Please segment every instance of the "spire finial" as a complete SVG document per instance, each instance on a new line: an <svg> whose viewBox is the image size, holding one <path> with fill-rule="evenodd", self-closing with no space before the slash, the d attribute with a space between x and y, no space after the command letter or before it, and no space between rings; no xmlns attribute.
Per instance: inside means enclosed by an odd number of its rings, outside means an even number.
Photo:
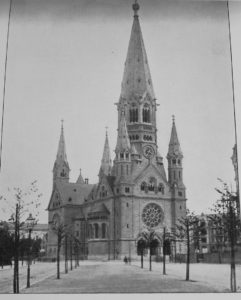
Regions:
<svg viewBox="0 0 241 300"><path fill-rule="evenodd" d="M64 119L61 119L61 128L63 131L63 127Z"/></svg>
<svg viewBox="0 0 241 300"><path fill-rule="evenodd" d="M172 115L172 119L174 125L175 122L175 115Z"/></svg>
<svg viewBox="0 0 241 300"><path fill-rule="evenodd" d="M106 131L106 136L108 136L108 126L105 127Z"/></svg>
<svg viewBox="0 0 241 300"><path fill-rule="evenodd" d="M140 7L140 6L137 1L138 0L135 0L135 2L132 6L132 7L134 11L134 16L138 16L138 14L137 13Z"/></svg>

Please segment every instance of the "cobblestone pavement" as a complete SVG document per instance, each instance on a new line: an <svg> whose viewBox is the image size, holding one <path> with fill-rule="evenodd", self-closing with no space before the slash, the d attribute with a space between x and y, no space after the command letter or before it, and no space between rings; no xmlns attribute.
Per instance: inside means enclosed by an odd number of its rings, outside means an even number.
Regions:
<svg viewBox="0 0 241 300"><path fill-rule="evenodd" d="M31 266L31 287L26 290L26 278L27 270L26 266L20 268L20 293L55 293L60 294L73 293L172 293L183 292L188 293L192 292L196 293L219 292L229 292L229 265L201 264L191 264L190 269L190 282L185 282L185 264L177 264L167 263L166 270L167 275L162 275L162 263L157 263L153 262L151 273L149 269L148 261L144 261L144 269L140 269L140 261L133 261L130 265L126 265L122 262L118 261L101 262L93 261L81 261L79 267L70 271L66 274L64 272L64 263L61 261L61 279L56 280L56 263L37 263ZM0 271L0 285L1 293L12 293L12 276L13 270L6 269ZM237 287L241 282L241 266L237 265Z"/></svg>

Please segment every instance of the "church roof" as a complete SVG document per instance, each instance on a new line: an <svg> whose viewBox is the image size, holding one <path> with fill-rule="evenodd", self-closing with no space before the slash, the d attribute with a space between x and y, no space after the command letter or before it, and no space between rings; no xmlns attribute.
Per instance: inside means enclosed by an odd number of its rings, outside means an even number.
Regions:
<svg viewBox="0 0 241 300"><path fill-rule="evenodd" d="M148 63L147 56L143 40L139 19L137 12L139 9L139 4L135 3L133 6L134 14L134 18L131 33L125 65L121 91L121 97L128 99L130 97L134 94L141 96L145 93L148 92L151 98L154 99L155 97L153 88L152 84L151 75Z"/></svg>
<svg viewBox="0 0 241 300"><path fill-rule="evenodd" d="M180 145L178 138L175 122L175 120L173 116L173 121L171 135L169 144L168 155L173 155L173 154L177 155L181 155L182 157L182 153Z"/></svg>
<svg viewBox="0 0 241 300"><path fill-rule="evenodd" d="M103 214L110 214L109 210L106 208L105 204L101 203L98 203L94 205L90 210L88 214L88 215L92 216L90 215Z"/></svg>
<svg viewBox="0 0 241 300"><path fill-rule="evenodd" d="M57 190L59 191L63 205L67 204L71 204L78 205L82 204L86 201L94 186L94 184L80 184L74 183L62 182L60 183L56 183L57 185Z"/></svg>

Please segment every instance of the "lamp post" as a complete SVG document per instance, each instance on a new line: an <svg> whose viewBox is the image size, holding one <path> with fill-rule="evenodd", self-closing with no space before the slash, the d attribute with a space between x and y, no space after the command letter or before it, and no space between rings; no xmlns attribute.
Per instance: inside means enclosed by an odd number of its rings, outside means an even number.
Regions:
<svg viewBox="0 0 241 300"><path fill-rule="evenodd" d="M28 258L27 275L27 286L25 287L29 288L30 286L30 257L31 241L31 234L34 224L35 220L32 215L33 214L29 214L29 216L26 221L26 223L29 235L28 236L28 242L29 246L28 253Z"/></svg>

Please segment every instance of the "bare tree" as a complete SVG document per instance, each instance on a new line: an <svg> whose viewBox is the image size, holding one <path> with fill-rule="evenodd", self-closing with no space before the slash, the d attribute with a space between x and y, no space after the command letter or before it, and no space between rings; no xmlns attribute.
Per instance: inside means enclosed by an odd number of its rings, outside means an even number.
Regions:
<svg viewBox="0 0 241 300"><path fill-rule="evenodd" d="M57 260L57 279L60 279L60 254L62 243L66 235L66 229L67 229L65 224L56 221L56 222L53 223L52 226L53 231L56 233L57 237Z"/></svg>
<svg viewBox="0 0 241 300"><path fill-rule="evenodd" d="M176 225L175 235L178 240L182 242L186 245L186 256L187 254L186 263L186 281L188 281L190 277L190 256L191 244L195 242L196 234L199 221L198 217L193 213L195 212L190 212L187 208L186 212L186 216L179 218Z"/></svg>
<svg viewBox="0 0 241 300"><path fill-rule="evenodd" d="M216 189L220 196L220 199L216 201L214 205L212 210L215 214L215 218L213 215L213 219L219 227L219 232L223 233L222 234L224 244L226 239L230 249L230 288L232 292L236 292L236 281L235 258L235 247L237 243L239 237L240 231L240 221L239 214L238 197L237 193L231 192L228 187L228 185L219 179L222 185L222 189Z"/></svg>

